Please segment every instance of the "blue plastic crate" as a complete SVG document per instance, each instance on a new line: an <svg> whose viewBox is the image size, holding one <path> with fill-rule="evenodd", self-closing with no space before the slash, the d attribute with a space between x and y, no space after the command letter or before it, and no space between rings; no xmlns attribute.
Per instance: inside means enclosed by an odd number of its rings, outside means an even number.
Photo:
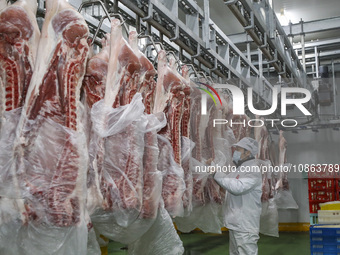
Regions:
<svg viewBox="0 0 340 255"><path fill-rule="evenodd" d="M311 251L314 252L333 252L333 254L340 253L340 245L332 245L316 244L311 244Z"/></svg>
<svg viewBox="0 0 340 255"><path fill-rule="evenodd" d="M311 234L310 239L311 244L316 244L333 245L340 245L340 236L326 236L312 235Z"/></svg>
<svg viewBox="0 0 340 255"><path fill-rule="evenodd" d="M314 225L310 226L310 236L340 236L340 224L338 228L326 228L327 224L316 224L318 225ZM326 227L321 227L324 226ZM332 225L334 225L333 223Z"/></svg>
<svg viewBox="0 0 340 255"><path fill-rule="evenodd" d="M310 245L311 255L340 255L340 224L338 228L337 226L330 228L326 227L330 225L324 224L317 224L319 225L314 225L310 226ZM333 223L332 226L334 226Z"/></svg>
<svg viewBox="0 0 340 255"><path fill-rule="evenodd" d="M333 252L327 252L317 251L313 251L312 250L311 255L340 255L340 252L335 253Z"/></svg>

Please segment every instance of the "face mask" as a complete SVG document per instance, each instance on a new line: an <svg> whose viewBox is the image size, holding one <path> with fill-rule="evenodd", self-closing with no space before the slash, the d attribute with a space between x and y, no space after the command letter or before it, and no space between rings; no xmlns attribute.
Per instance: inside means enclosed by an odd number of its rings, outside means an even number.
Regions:
<svg viewBox="0 0 340 255"><path fill-rule="evenodd" d="M235 163L236 164L239 162L241 157L242 153L238 151L235 151L233 154L233 160Z"/></svg>

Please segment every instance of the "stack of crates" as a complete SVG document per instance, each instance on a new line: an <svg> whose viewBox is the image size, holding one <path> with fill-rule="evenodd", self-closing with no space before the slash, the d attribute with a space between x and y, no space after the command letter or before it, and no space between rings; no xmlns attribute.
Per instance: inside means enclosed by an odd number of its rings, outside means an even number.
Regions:
<svg viewBox="0 0 340 255"><path fill-rule="evenodd" d="M309 200L309 209L311 214L316 214L320 208L319 204L322 203L332 201L339 199L340 186L334 172L330 172L326 170L322 172L308 171L308 178Z"/></svg>
<svg viewBox="0 0 340 255"><path fill-rule="evenodd" d="M310 213L317 213L317 211L321 209L320 208L319 204L322 203L337 200L336 193L335 183L334 179L308 179L309 191L309 203Z"/></svg>
<svg viewBox="0 0 340 255"><path fill-rule="evenodd" d="M336 192L336 200L340 200L340 172L336 172L334 173L334 177Z"/></svg>
<svg viewBox="0 0 340 255"><path fill-rule="evenodd" d="M314 225L310 226L310 243L311 255L340 255L340 225Z"/></svg>

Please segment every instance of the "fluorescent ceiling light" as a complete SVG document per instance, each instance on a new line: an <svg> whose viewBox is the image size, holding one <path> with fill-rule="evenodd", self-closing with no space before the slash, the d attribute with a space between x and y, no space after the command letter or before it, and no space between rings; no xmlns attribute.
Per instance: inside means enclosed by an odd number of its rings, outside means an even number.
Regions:
<svg viewBox="0 0 340 255"><path fill-rule="evenodd" d="M281 25L284 26L288 25L290 20L293 23L298 23L299 21L299 19L293 13L289 11L289 12L284 9L282 9L281 8L280 13L276 13L276 15Z"/></svg>

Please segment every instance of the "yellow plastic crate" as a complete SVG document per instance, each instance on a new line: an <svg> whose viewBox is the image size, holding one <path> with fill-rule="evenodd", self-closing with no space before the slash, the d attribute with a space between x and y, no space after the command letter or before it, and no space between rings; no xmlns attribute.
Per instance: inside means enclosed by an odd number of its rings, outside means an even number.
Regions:
<svg viewBox="0 0 340 255"><path fill-rule="evenodd" d="M319 205L321 210L340 210L340 201L330 201L332 202L320 203Z"/></svg>
<svg viewBox="0 0 340 255"><path fill-rule="evenodd" d="M319 224L328 224L332 223L335 224L339 224L340 222L340 210L319 210L318 213L318 220Z"/></svg>

